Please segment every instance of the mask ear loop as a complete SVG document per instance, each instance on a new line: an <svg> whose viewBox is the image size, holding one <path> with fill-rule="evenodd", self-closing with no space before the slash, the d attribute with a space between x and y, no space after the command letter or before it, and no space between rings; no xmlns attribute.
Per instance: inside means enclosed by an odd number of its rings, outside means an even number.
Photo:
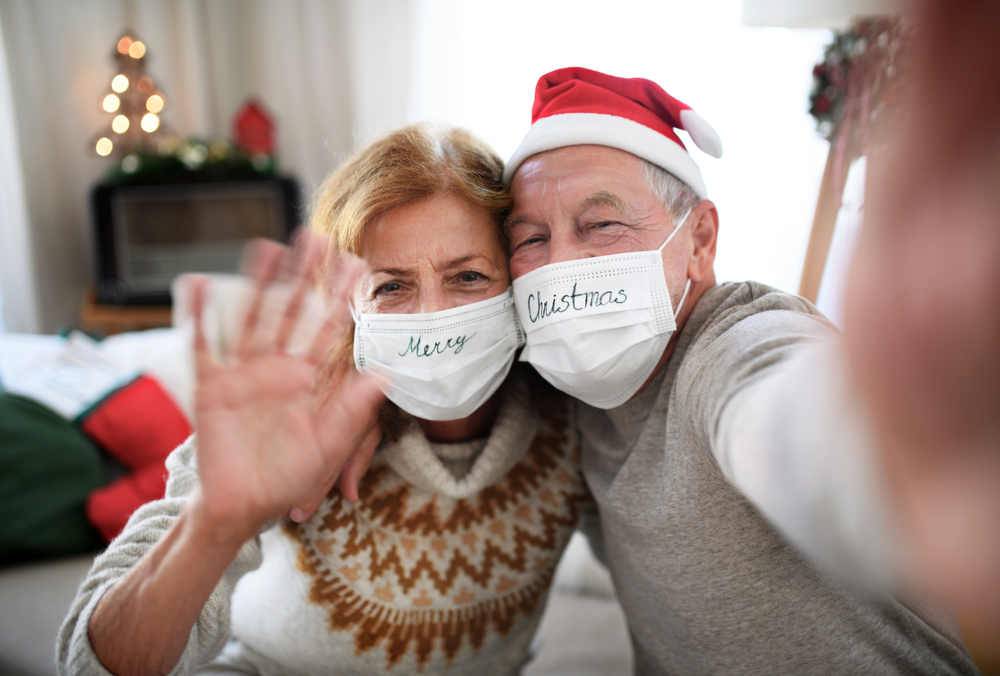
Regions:
<svg viewBox="0 0 1000 676"><path fill-rule="evenodd" d="M353 304L353 301L349 299L348 302L348 307L355 324L359 324L361 314L357 312Z"/></svg>
<svg viewBox="0 0 1000 676"><path fill-rule="evenodd" d="M674 312L675 319L679 315L688 294L691 284L691 279L688 277L685 287L684 291L676 309Z"/></svg>
<svg viewBox="0 0 1000 676"><path fill-rule="evenodd" d="M691 206L682 218L678 219L677 224L669 236L657 250L658 252L662 252L663 250L681 228L684 224L687 218L693 210Z"/></svg>
<svg viewBox="0 0 1000 676"><path fill-rule="evenodd" d="M687 210L682 218L678 219L677 224L674 229L657 251L661 254L663 250L685 223L687 218L693 210L693 206ZM691 284L691 280L689 277L686 282L684 291L676 309L673 312L675 320L679 314L687 297Z"/></svg>

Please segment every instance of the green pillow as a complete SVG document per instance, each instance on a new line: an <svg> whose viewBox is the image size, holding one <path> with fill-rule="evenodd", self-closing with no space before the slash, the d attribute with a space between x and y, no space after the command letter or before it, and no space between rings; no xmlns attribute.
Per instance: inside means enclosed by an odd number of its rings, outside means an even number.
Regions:
<svg viewBox="0 0 1000 676"><path fill-rule="evenodd" d="M67 555L98 550L104 543L85 517L85 503L89 492L104 483L103 468L98 449L79 429L51 410L30 400L6 393L0 393L0 564L45 557Z"/></svg>

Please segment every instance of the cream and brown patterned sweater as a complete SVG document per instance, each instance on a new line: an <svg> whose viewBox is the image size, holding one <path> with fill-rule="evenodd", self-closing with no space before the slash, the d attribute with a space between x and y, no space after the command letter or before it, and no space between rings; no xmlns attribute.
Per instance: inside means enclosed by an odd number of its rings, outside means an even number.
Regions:
<svg viewBox="0 0 1000 676"><path fill-rule="evenodd" d="M361 487L359 503L350 504L334 490L311 520L301 525L287 521L248 543L206 605L175 673L195 673L211 660L210 668L265 674L362 674L387 673L460 674L514 674L525 660L559 558L589 497L581 477L574 428L566 400L544 387L529 388L516 369L505 386L503 403L490 437L475 444L433 445L418 430L406 434L399 442L382 444ZM173 452L167 498L136 512L125 531L95 563L64 626L59 644L62 673L108 673L99 666L87 639L86 625L100 595L170 526L197 480L193 441Z"/></svg>

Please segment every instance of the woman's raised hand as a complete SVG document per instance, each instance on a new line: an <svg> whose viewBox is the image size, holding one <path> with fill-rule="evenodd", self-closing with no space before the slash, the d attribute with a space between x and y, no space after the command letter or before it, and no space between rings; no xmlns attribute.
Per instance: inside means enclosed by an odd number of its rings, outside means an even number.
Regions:
<svg viewBox="0 0 1000 676"><path fill-rule="evenodd" d="M233 353L220 364L211 357L202 323L206 292L204 280L197 280L192 290L195 321L196 406L195 425L198 438L198 465L202 488L193 508L212 523L246 539L256 533L268 519L292 515L300 519L315 510L353 451L371 444L376 408L383 398L377 380L347 368L332 388L319 386L331 348L351 323L347 301L365 265L353 256L338 253L320 236L309 232L299 238L294 251L268 241L255 244L251 268L257 283ZM320 280L329 291L327 316L308 349L302 354L289 353L289 343L305 308L307 294ZM264 302L267 291L280 278L292 288L285 306L277 312Z"/></svg>

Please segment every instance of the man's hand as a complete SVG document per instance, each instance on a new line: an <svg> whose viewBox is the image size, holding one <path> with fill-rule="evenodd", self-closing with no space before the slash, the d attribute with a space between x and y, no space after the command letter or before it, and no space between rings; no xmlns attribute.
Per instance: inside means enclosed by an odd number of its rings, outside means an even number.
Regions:
<svg viewBox="0 0 1000 676"><path fill-rule="evenodd" d="M845 333L855 376L878 432L883 465L896 511L910 546L911 575L939 597L1000 637L1000 357L1000 139L1000 50L994 36L1000 21L1000 4L984 0L957 4L936 0L924 4L918 31L909 114L896 129L889 149L870 158L864 224L849 282Z"/></svg>

